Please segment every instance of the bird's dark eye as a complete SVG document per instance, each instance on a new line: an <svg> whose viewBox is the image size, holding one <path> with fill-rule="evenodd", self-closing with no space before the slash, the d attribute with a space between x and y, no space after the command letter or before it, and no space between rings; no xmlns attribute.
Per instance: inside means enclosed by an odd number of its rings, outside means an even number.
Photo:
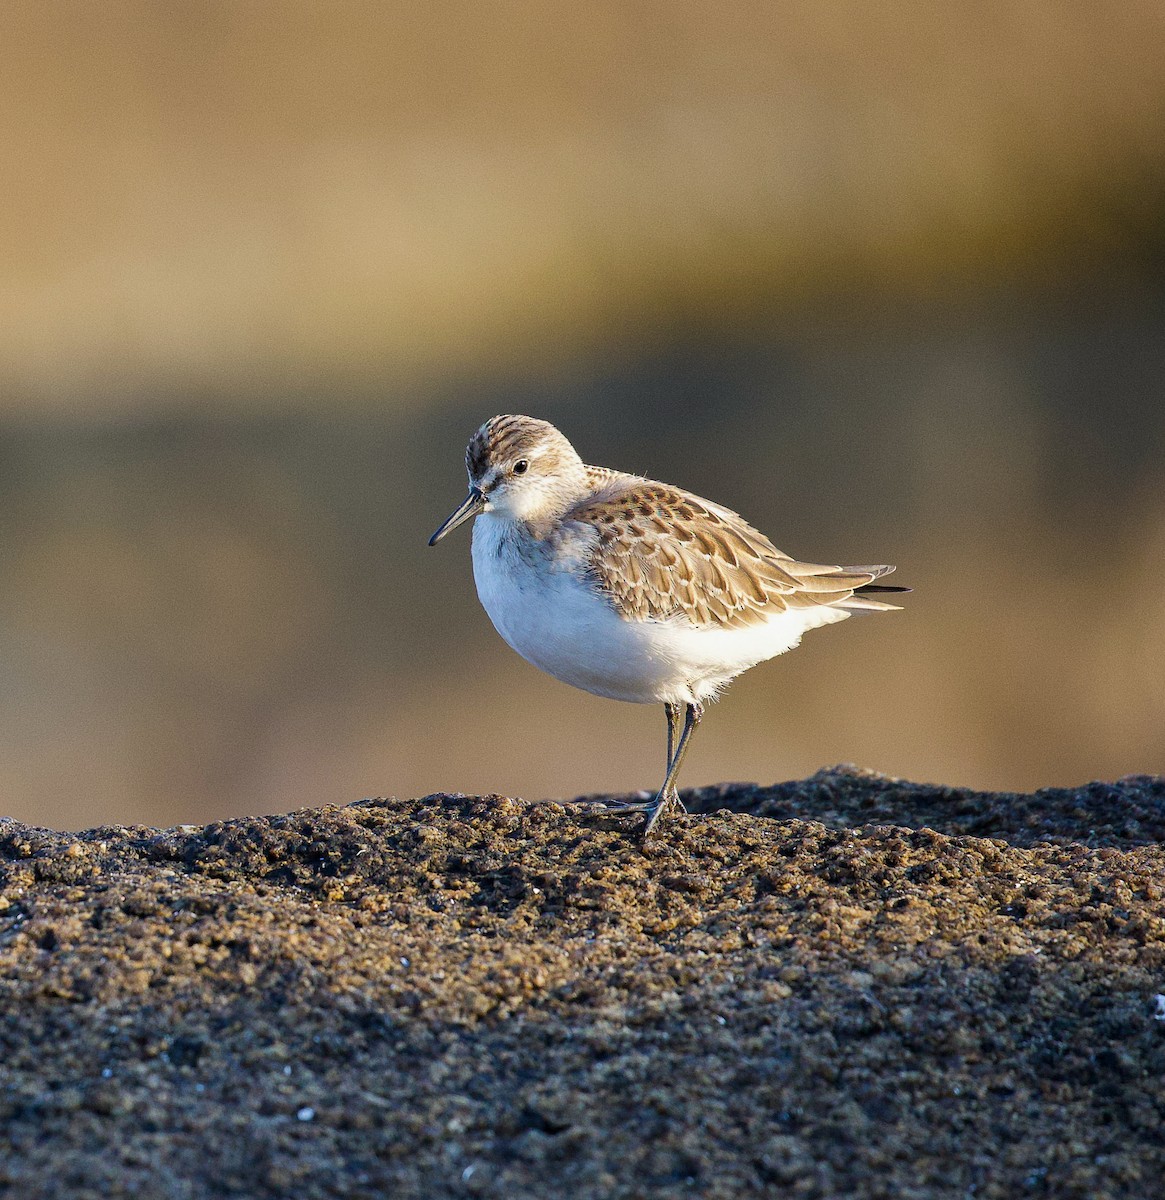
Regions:
<svg viewBox="0 0 1165 1200"><path fill-rule="evenodd" d="M528 461L524 459L521 459L514 463L512 470L515 475L524 474L528 469Z"/></svg>

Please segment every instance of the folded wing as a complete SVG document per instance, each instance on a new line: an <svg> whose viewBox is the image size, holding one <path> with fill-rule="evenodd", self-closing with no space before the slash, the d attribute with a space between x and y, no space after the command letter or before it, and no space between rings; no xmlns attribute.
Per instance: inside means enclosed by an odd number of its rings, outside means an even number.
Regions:
<svg viewBox="0 0 1165 1200"><path fill-rule="evenodd" d="M788 609L830 605L854 611L891 609L897 607L856 592L895 568L885 565L853 567L800 563L776 549L769 540L736 513L672 486L625 476L612 479L599 494L580 503L566 517L592 526L598 535L588 562L592 578L622 613L636 619L665 619L683 616L696 626L714 625L740 627L760 623Z"/></svg>

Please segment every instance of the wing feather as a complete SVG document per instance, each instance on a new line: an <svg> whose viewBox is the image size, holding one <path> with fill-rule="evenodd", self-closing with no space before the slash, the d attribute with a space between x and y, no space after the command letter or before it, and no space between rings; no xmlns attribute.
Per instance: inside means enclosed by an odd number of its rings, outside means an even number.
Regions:
<svg viewBox="0 0 1165 1200"><path fill-rule="evenodd" d="M683 617L698 627L712 624L742 627L758 623L788 609L822 605L872 607L880 602L854 600L854 591L894 569L888 566L846 567L795 562L736 513L669 485L606 472L592 476L597 491L568 512L565 520L587 525L595 534L588 560L590 575L619 611L634 619L667 619Z"/></svg>

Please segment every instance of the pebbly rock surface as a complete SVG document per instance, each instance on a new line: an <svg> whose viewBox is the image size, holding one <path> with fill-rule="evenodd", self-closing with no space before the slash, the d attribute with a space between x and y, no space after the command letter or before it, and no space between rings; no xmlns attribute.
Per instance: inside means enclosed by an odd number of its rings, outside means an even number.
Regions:
<svg viewBox="0 0 1165 1200"><path fill-rule="evenodd" d="M735 784L684 793L695 814L666 821L647 849L636 838L642 818L570 804L436 794L164 830L118 826L69 835L0 821L0 1196L63 1197L628 1197L1160 1197L1165 1185L1165 779L1144 777L1022 796L926 787L841 768L770 789Z"/></svg>

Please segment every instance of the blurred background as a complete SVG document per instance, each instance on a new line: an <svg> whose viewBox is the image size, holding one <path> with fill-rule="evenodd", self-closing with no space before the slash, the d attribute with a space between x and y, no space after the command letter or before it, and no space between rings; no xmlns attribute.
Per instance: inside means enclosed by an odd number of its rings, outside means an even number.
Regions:
<svg viewBox="0 0 1165 1200"><path fill-rule="evenodd" d="M58 828L124 820L164 824L435 789L559 796L657 785L663 769L663 711L600 700L545 678L502 645L475 599L464 532L429 551L424 541L464 494L463 444L491 413L525 411L559 423L586 459L679 483L741 511L787 552L816 562L897 562L908 611L810 634L799 651L745 675L703 722L682 782L789 778L842 760L921 780L1018 790L1165 769L1165 10L1158 0L860 4L631 0L384 3L15 0L0 12L0 171L0 811Z"/></svg>

